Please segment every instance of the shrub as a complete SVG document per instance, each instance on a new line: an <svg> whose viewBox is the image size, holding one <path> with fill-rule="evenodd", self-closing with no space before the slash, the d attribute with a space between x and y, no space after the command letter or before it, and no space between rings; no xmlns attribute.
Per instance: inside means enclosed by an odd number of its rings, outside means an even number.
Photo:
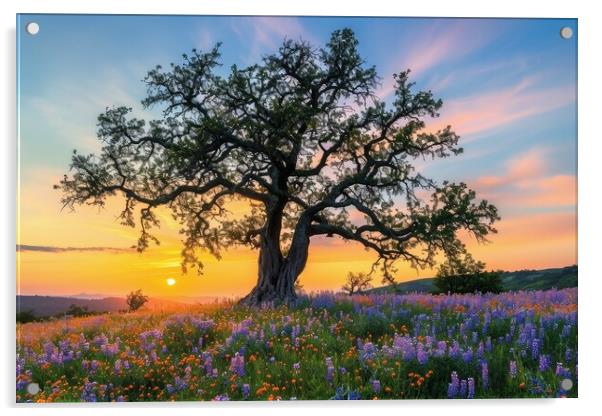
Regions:
<svg viewBox="0 0 602 416"><path fill-rule="evenodd" d="M141 308L144 304L148 302L149 298L143 294L141 289L129 293L127 297L126 301L130 311L135 311Z"/></svg>
<svg viewBox="0 0 602 416"><path fill-rule="evenodd" d="M489 292L494 293L498 293L502 291L501 271L485 271L485 263L479 261L475 261L470 254L466 254L463 258L458 257L454 258L450 258L440 266L435 281L436 293L473 293L478 292L485 293Z"/></svg>

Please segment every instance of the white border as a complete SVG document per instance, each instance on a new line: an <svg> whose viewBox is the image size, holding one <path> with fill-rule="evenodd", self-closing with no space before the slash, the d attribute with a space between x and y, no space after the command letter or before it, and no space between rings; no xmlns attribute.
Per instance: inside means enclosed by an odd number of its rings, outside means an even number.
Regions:
<svg viewBox="0 0 602 416"><path fill-rule="evenodd" d="M2 275L4 301L1 350L2 368L0 405L8 408L5 414L20 412L49 415L78 414L105 415L108 411L116 415L143 411L149 415L162 414L170 408L179 415L192 413L239 414L243 413L300 415L309 412L338 412L352 415L370 412L411 412L442 413L446 415L475 414L505 415L509 412L544 412L549 415L588 414L596 407L602 373L600 351L602 344L599 302L602 276L599 263L602 231L599 218L600 204L600 160L602 156L600 125L601 65L600 59L602 22L595 9L596 2L507 0L495 2L463 0L440 0L402 1L300 0L295 2L256 0L193 1L189 0L93 0L83 1L56 0L50 1L34 0L4 1L0 5L3 39L0 65L3 96L0 102L0 125L3 130L0 149L2 172L1 237ZM85 407L81 405L28 407L14 405L14 338L16 156L15 89L15 16L18 12L25 13L211 14L266 15L323 15L485 17L562 17L579 19L579 282L580 335L579 340L579 400L505 400L465 402L426 401L330 403L320 402L251 404L238 403L164 404Z"/></svg>

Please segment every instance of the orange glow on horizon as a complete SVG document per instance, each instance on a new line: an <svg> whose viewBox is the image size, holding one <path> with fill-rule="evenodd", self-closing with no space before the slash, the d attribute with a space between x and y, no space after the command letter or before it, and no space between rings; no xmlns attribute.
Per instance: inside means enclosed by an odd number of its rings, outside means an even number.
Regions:
<svg viewBox="0 0 602 416"><path fill-rule="evenodd" d="M23 251L19 253L18 290L19 294L68 295L86 293L122 296L139 287L146 294L152 296L214 296L237 297L248 293L257 281L257 252L247 249L237 248L224 252L221 262L208 254L201 255L205 267L203 276L197 276L194 269L184 276L180 266L180 244L177 224L166 211L159 211L162 227L154 232L161 242L161 246L152 246L143 254L128 249L138 238L137 230L121 226L116 218L122 206L117 199L109 200L106 208L100 211L93 207L80 207L75 214L60 210L59 194L51 188L53 178L59 177L53 172L38 172L27 186L21 186L20 218L18 244L64 247L113 247L125 249L120 251L71 251L59 252ZM567 266L577 263L576 212L539 213L503 218L496 226L500 232L490 238L491 244L479 244L467 237L463 238L475 258L486 262L489 269L517 270ZM345 242L337 238L313 238L307 265L299 281L307 291L339 290L349 271L368 271L376 256L356 243ZM414 270L407 264L399 264L397 278L401 281L434 276L434 270ZM169 285L166 276L174 279L177 284ZM376 278L373 285L379 286L380 280Z"/></svg>

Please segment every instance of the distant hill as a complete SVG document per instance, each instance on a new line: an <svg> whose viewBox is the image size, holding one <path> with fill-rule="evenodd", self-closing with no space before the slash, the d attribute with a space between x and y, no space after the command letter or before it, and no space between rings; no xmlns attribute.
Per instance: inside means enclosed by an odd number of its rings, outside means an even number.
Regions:
<svg viewBox="0 0 602 416"><path fill-rule="evenodd" d="M126 298L114 297L107 297L100 299L96 299L69 297L41 296L31 295L18 295L16 301L16 308L17 312L32 311L34 316L39 317L46 317L63 313L73 304L82 307L87 307L90 312L116 312L127 309ZM176 302L171 300L151 298L145 307L153 310L168 309L176 307L185 307L186 305L180 302Z"/></svg>
<svg viewBox="0 0 602 416"><path fill-rule="evenodd" d="M570 287L577 287L578 277L578 265L559 268L554 268L539 270L524 270L502 273L502 282L505 291L528 290L545 290L553 288L560 289ZM430 292L435 290L434 282L435 278L424 278L403 282L398 285L398 290L403 293L420 292ZM369 290L368 293L384 293L392 291L391 286L384 286Z"/></svg>

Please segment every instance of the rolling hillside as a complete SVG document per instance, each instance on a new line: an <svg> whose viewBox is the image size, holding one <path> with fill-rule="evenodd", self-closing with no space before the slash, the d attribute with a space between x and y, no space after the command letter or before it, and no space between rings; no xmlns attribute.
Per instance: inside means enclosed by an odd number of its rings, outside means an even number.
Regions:
<svg viewBox="0 0 602 416"><path fill-rule="evenodd" d="M87 299L72 297L39 296L31 295L18 295L16 302L16 312L32 311L33 315L37 317L46 317L63 313L73 304L82 307L87 307L89 312L116 312L127 309L126 298L112 297L107 297L99 299ZM186 307L183 303L162 299L151 298L145 307L153 310L172 309L175 307Z"/></svg>
<svg viewBox="0 0 602 416"><path fill-rule="evenodd" d="M525 290L544 290L554 288L560 289L571 287L577 287L578 266L574 265L562 268L555 268L539 270L525 270L502 273L502 279L504 290L508 291ZM398 290L403 293L418 292L430 292L434 290L434 278L424 278L403 282L398 285ZM390 286L384 286L372 289L367 292L374 293L388 292L392 290Z"/></svg>

